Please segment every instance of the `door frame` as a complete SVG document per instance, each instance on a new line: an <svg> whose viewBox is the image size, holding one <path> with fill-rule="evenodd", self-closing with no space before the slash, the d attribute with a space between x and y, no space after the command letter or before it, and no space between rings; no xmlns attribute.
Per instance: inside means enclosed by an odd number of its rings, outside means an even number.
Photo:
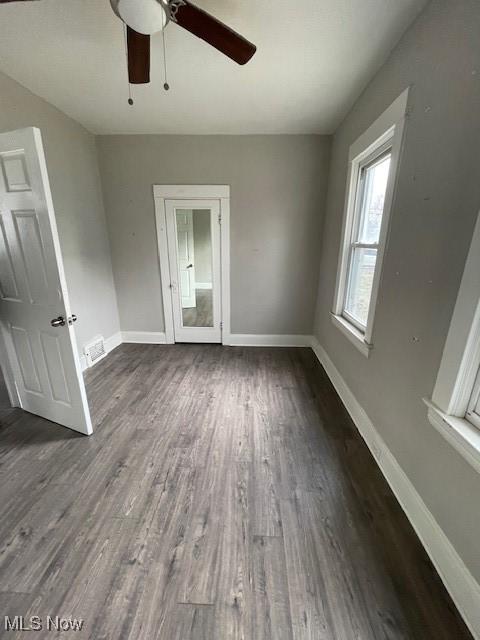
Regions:
<svg viewBox="0 0 480 640"><path fill-rule="evenodd" d="M221 270L221 329L222 345L231 345L230 312L231 308L230 289L230 185L153 185L159 263L163 306L166 344L175 344L172 297L170 289L171 277L168 250L166 215L166 200L218 200L220 207L220 240Z"/></svg>

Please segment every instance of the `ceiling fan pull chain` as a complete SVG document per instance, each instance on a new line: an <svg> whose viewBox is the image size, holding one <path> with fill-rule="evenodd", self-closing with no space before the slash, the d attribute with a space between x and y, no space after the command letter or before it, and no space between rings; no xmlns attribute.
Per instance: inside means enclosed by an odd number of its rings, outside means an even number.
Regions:
<svg viewBox="0 0 480 640"><path fill-rule="evenodd" d="M163 86L166 92L167 91L171 88L170 87L168 83L167 68L166 46L165 37L165 25L162 30L163 55L164 69L164 84Z"/></svg>
<svg viewBox="0 0 480 640"><path fill-rule="evenodd" d="M127 68L128 70L128 54L127 33L127 27L125 23L123 25L124 40L125 54L126 58ZM134 102L132 98L131 91L131 86L129 81L128 84L128 104L133 107Z"/></svg>

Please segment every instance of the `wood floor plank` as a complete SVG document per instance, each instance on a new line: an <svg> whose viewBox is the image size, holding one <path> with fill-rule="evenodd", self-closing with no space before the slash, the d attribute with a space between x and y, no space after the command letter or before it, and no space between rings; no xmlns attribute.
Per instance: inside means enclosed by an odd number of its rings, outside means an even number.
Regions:
<svg viewBox="0 0 480 640"><path fill-rule="evenodd" d="M149 489L143 512L135 525L130 543L119 565L117 575L101 615L97 621L96 639L115 637L136 640L148 640L155 637L161 625L169 626L177 606L182 596L182 561L184 554L185 532L192 504L195 472L184 466L179 451L165 458L165 467L156 475L155 480Z"/></svg>
<svg viewBox="0 0 480 640"><path fill-rule="evenodd" d="M432 565L325 374L310 350L186 345L122 345L85 374L95 431L90 439L10 407L0 387L0 615L56 615L83 617L86 625L75 637L95 640L472 640Z"/></svg>
<svg viewBox="0 0 480 640"><path fill-rule="evenodd" d="M253 433L252 463L254 491L253 498L254 509L253 534L263 536L282 536L282 526L279 497L279 488L276 482L276 475L275 470L278 463L278 454L277 439L274 431L275 425L260 412L253 410L251 418L251 426Z"/></svg>
<svg viewBox="0 0 480 640"><path fill-rule="evenodd" d="M282 537L272 537L254 536L252 545L253 569L253 621L252 636L261 640L267 639L288 640L292 638L292 626L288 584L285 555Z"/></svg>
<svg viewBox="0 0 480 640"><path fill-rule="evenodd" d="M216 638L250 638L255 636L254 629L253 555L252 534L251 475L250 462L236 460L232 466L227 479L225 494L224 524L219 553L217 592L215 608Z"/></svg>
<svg viewBox="0 0 480 640"><path fill-rule="evenodd" d="M199 605L177 604L172 607L171 612L166 613L161 620L157 632L150 637L157 640L169 639L174 640L197 640L201 638L212 640L219 637L217 624L215 618L215 614L214 607L209 605Z"/></svg>

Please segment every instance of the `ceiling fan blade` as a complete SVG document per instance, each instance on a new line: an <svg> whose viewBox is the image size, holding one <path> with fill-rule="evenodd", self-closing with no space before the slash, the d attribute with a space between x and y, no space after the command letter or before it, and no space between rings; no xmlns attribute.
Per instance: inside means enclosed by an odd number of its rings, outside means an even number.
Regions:
<svg viewBox="0 0 480 640"><path fill-rule="evenodd" d="M203 10L197 7L186 0L178 4L173 0L170 6L173 9L171 19L186 30L200 38L239 64L244 65L249 61L256 51L256 46Z"/></svg>
<svg viewBox="0 0 480 640"><path fill-rule="evenodd" d="M145 84L150 82L150 36L139 33L127 26L128 69L129 81L132 84Z"/></svg>

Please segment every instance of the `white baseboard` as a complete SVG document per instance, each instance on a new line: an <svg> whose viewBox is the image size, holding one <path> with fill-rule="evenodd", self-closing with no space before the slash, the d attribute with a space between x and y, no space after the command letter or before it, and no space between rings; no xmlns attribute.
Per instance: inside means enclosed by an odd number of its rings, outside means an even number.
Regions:
<svg viewBox="0 0 480 640"><path fill-rule="evenodd" d="M108 353L114 349L122 344L122 336L121 332L117 332L105 340L105 346L107 353Z"/></svg>
<svg viewBox="0 0 480 640"><path fill-rule="evenodd" d="M235 346L284 347L309 347L312 343L312 336L306 335L270 335L248 334L231 334L228 336L224 335L224 344ZM116 347L123 343L152 344L167 344L165 332L122 331L105 340L105 345L107 354ZM84 355L80 355L82 371L87 368L86 359Z"/></svg>
<svg viewBox="0 0 480 640"><path fill-rule="evenodd" d="M231 334L228 338L228 344L232 346L253 346L276 347L307 347L311 346L312 340L312 336L306 335L271 335L249 334Z"/></svg>
<svg viewBox="0 0 480 640"><path fill-rule="evenodd" d="M213 284L210 282L195 282L195 289L204 290L209 290L213 289Z"/></svg>
<svg viewBox="0 0 480 640"><path fill-rule="evenodd" d="M84 354L79 354L79 358L80 362L81 370L83 373L88 367L86 357Z"/></svg>
<svg viewBox="0 0 480 640"><path fill-rule="evenodd" d="M122 342L127 343L154 344L166 344L166 336L164 332L154 332L132 331L122 331Z"/></svg>
<svg viewBox="0 0 480 640"><path fill-rule="evenodd" d="M311 343L311 347L322 365L355 424L366 443L433 563L451 597L475 639L480 640L480 586L472 575L406 475L370 420L367 414L358 402L328 355L314 336Z"/></svg>

